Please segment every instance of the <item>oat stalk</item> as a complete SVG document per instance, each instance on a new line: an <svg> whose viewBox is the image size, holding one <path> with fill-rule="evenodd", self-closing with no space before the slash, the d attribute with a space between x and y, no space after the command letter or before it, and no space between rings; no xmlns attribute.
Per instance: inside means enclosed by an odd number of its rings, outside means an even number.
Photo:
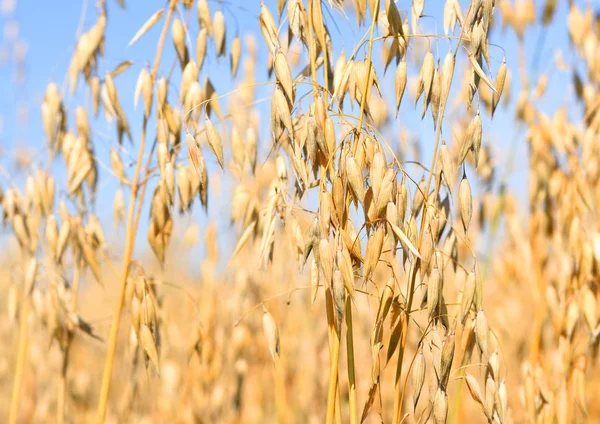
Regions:
<svg viewBox="0 0 600 424"><path fill-rule="evenodd" d="M122 277L120 283L120 292L112 321L110 333L108 341L108 345L97 412L97 423L104 423L110 390L112 371L114 364L120 320L124 305L128 273L132 257L136 233L136 226L134 220L134 212L136 203L138 196L139 181L140 177L148 122L148 118L145 114L143 124L134 177L131 188L130 200L128 205L127 224L122 270ZM151 75L151 86L153 87L156 80L156 77L168 29L172 15L177 3L177 0L171 0L168 11L158 44Z"/></svg>
<svg viewBox="0 0 600 424"><path fill-rule="evenodd" d="M19 339L17 359L15 370L8 423L11 424L16 424L18 417L18 413L21 390L21 386L27 353L29 331L28 326L29 312L31 305L31 295L25 294L21 307L19 317Z"/></svg>

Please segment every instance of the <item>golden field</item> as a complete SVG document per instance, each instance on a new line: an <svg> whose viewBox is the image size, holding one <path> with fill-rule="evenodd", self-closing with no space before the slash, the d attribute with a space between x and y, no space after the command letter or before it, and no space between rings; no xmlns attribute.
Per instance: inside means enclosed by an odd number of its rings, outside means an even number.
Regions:
<svg viewBox="0 0 600 424"><path fill-rule="evenodd" d="M0 282L0 420L9 423L343 423L472 423L578 423L598 421L600 312L597 307L600 274L600 9L591 3L548 0L399 1L383 0L281 0L250 5L202 0L168 0L150 11L132 2L102 0L83 8L94 20L81 25L65 66L64 81L49 81L33 117L45 139L34 157L31 146L12 145L0 155L0 196L3 225ZM110 57L118 32L126 32L135 60ZM112 13L144 17L127 29L111 26ZM569 52L559 47L558 32L567 40ZM9 0L2 12L11 20Z"/></svg>

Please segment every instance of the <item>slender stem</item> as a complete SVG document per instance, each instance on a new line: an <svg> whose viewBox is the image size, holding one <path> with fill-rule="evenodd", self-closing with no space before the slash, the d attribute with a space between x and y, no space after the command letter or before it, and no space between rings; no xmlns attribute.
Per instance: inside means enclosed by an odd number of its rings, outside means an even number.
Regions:
<svg viewBox="0 0 600 424"><path fill-rule="evenodd" d="M323 62L324 88L325 86L324 94L325 102L329 101L328 100L328 94L330 89L329 84L329 66L327 46L321 46L322 48L324 61ZM321 0L315 1L317 15L322 17Z"/></svg>
<svg viewBox="0 0 600 424"><path fill-rule="evenodd" d="M342 415L341 410L342 412L341 403L341 399L339 387L339 375L338 375L336 395L335 420L336 424L342 424Z"/></svg>
<svg viewBox="0 0 600 424"><path fill-rule="evenodd" d="M59 378L57 398L57 424L63 424L64 422L65 413L66 385L69 353L73 337L71 333L68 338L66 346L63 353L63 360L60 377ZM71 311L76 312L78 290L83 263L81 258L76 260L77 264L75 268L71 290Z"/></svg>
<svg viewBox="0 0 600 424"><path fill-rule="evenodd" d="M409 278L407 307L405 312L407 317L403 324L401 342L399 348L399 359L397 365L395 395L394 399L393 422L395 424L400 423L401 410L403 398L403 394L401 388L402 361L406 343L412 305L413 295L417 272L421 263L420 258L415 258ZM439 148L442 124L445 114L446 102L440 110L440 115L437 124L435 145L431 164L424 192L424 198L422 216L418 241L418 249L421 249L425 227L427 210L429 197L428 193L435 170ZM463 26L453 54L456 63L456 58L464 32L464 26ZM440 185L436 185L434 197L435 198ZM470 5L466 15L468 17L471 10Z"/></svg>
<svg viewBox="0 0 600 424"><path fill-rule="evenodd" d="M348 378L349 394L350 424L358 424L356 393L355 370L354 361L353 331L352 314L352 304L351 297L347 295L345 308L346 316L346 335Z"/></svg>
<svg viewBox="0 0 600 424"><path fill-rule="evenodd" d="M104 423L105 420L112 373L117 344L117 339L120 323L120 319L124 305L128 273L132 257L135 238L137 228L134 221L134 214L138 188L142 165L148 120L148 116L144 116L143 124L134 178L132 183L130 199L128 210L127 225L125 247L120 293L113 318L108 342L108 346L103 374L97 413L97 423ZM151 86L154 86L167 32L177 1L171 0L168 13L165 21L159 41L151 75Z"/></svg>
<svg viewBox="0 0 600 424"><path fill-rule="evenodd" d="M64 424L65 410L66 386L66 378L68 363L69 351L70 351L72 336L70 335L63 353L63 358L60 377L59 377L57 397L57 424Z"/></svg>
<svg viewBox="0 0 600 424"><path fill-rule="evenodd" d="M339 337L335 329L333 306L333 301L329 289L325 289L326 301L326 307L328 323L329 348L330 352L330 377L328 390L327 409L327 414L326 419L328 424L332 424L335 417L336 403L340 403L338 376L338 366L340 342ZM315 44L313 30L313 1L308 1L308 22L309 58L311 69L312 82L313 93L316 98L318 94L317 69L315 54ZM321 181L325 181L325 168L321 165L320 167ZM337 418L341 421L341 409L338 404L338 411ZM327 83L327 68L324 73L326 85ZM324 47L324 58L326 58L326 52Z"/></svg>
<svg viewBox="0 0 600 424"><path fill-rule="evenodd" d="M403 402L403 397L401 380L403 359L406 343L408 330L409 316L413 298L414 288L419 258L415 258L409 270L409 277L407 309L401 317L402 321L401 340L399 348L398 359L395 378L395 388L393 414L392 424L397 424L400 422L401 406Z"/></svg>
<svg viewBox="0 0 600 424"><path fill-rule="evenodd" d="M371 12L372 12L372 23L371 21L369 40L367 58L367 75L366 79L365 88L362 95L360 106L359 121L358 125L357 134L359 134L362 128L363 120L362 120L366 106L367 98L370 89L370 85L372 66L372 61L371 61L373 45L373 35L377 17L380 6L380 0L376 0L375 5Z"/></svg>
<svg viewBox="0 0 600 424"><path fill-rule="evenodd" d="M318 93L317 82L317 71L315 53L315 45L313 31L312 8L312 1L308 1L308 23L309 31L308 29L309 53L309 59L311 70L311 74L313 82L312 86L315 97Z"/></svg>
<svg viewBox="0 0 600 424"><path fill-rule="evenodd" d="M330 289L325 289L327 312L331 337L332 346L330 348L330 372L327 403L326 424L332 424L334 420L336 393L338 389L338 369L340 346L340 339L339 334L335 327L335 319L333 315L333 300Z"/></svg>
<svg viewBox="0 0 600 424"><path fill-rule="evenodd" d="M13 385L11 402L8 423L13 424L17 423L20 396L22 379L27 353L28 331L28 319L31 300L29 295L25 294L21 308L19 319L20 323L19 330L19 339L17 360Z"/></svg>

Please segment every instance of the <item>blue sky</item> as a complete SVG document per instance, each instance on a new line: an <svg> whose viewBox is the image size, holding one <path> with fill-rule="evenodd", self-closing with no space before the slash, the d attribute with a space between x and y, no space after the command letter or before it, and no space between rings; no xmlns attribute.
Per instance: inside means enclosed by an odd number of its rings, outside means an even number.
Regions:
<svg viewBox="0 0 600 424"><path fill-rule="evenodd" d="M51 80L62 86L76 40L81 15L84 32L95 22L98 12L94 1L80 2L61 0L51 2L24 0L18 2L12 16L0 16L0 48L9 50L9 59L0 63L0 118L2 122L0 134L0 163L13 177L17 185L23 181L11 164L11 152L25 146L33 155L33 164L40 167L46 159L45 142L41 121L40 106L47 85ZM133 60L136 64L115 79L136 143L135 147L125 141L124 146L134 158L141 129L142 110L133 111L133 91L140 68L152 61L161 26L157 25L129 49L127 43L137 30L157 9L166 6L166 1L126 0L127 10L120 9L115 0L107 0L109 10L105 55L99 66L101 76L124 60ZM512 104L508 110L498 110L493 122L483 113L484 143L491 141L499 176L506 172L507 160L515 145L515 163L509 179L509 186L525 202L527 190L527 151L523 132L512 119L515 110ZM567 2L562 1L558 8L555 21L540 45L540 26L530 28L525 35L528 69L534 58L533 51L539 51L539 73L552 68L555 49L561 48L566 62L574 62L574 53L569 51L566 26ZM238 31L242 37L247 32L254 33L259 49L259 64L266 64L267 56L258 26L259 0L209 2L213 14L218 6L224 10L227 26L228 43ZM397 146L399 125L421 138L422 158L425 165L429 166L434 140L430 115L420 121L420 103L414 108L414 99L404 99L400 115L400 124L393 122L385 133L391 146ZM357 30L354 15L349 14L347 23L335 11L336 25L329 24L335 57L344 46L347 54L367 28ZM505 48L508 65L513 75L512 96L513 102L520 90L516 36L511 30L502 34L497 24L490 41ZM550 114L564 104L566 91L572 91L570 74L554 72L540 108ZM108 125L102 113L90 123L95 130L93 137L96 155L107 165L109 148L117 142L114 124ZM200 81L208 74L220 94L231 89L228 59L216 63L213 46L201 72ZM102 221L109 222L112 215L112 196L118 184L110 174L100 169L99 192L96 211ZM28 51L25 63L26 79L21 85L16 82L12 43L6 29L16 22L18 26L17 38L27 43ZM435 25L442 28L443 1L426 1L425 13L434 17L421 19L422 32L435 32ZM227 228L230 220L217 217L228 216L227 203L212 195L209 210L210 217L217 219L219 228ZM81 79L76 95L66 99L70 126L74 120L72 113L78 104L90 108ZM176 56L169 35L158 75L167 74ZM394 70L392 66L384 78L380 70L384 93L392 93ZM191 218L182 218L184 223L190 219L198 222L201 227L207 222L198 202ZM448 40L439 40L434 46L434 55L442 59L449 47ZM495 73L503 58L502 50L492 47L492 66ZM52 168L63 187L65 182L62 161L57 159ZM143 219L138 239L138 247L147 245L145 239L146 227ZM194 43L197 29L196 10L194 5L191 22L192 39ZM271 144L264 130L260 161ZM257 82L267 81L265 66L256 70ZM265 102L260 108L266 127L269 117L269 105ZM270 95L272 87L257 89L257 99ZM453 90L457 90L460 77L459 67L465 63L460 61L457 65ZM400 10L410 10L410 2L402 0L397 3ZM19 110L27 109L27 121L18 121ZM419 179L422 171L416 168L406 168ZM275 0L265 2L275 15ZM0 174L0 184L6 186L10 183ZM409 68L409 74L418 75L418 68ZM216 164L211 155L209 166L214 170ZM540 11L543 1L536 1L536 9ZM529 75L535 85L536 76L533 72ZM376 66L381 69L381 59L377 57ZM326 13L326 20L331 23L331 15ZM364 54L364 50L357 55L360 60ZM175 74L181 73L177 65ZM464 10L467 2L461 1Z"/></svg>

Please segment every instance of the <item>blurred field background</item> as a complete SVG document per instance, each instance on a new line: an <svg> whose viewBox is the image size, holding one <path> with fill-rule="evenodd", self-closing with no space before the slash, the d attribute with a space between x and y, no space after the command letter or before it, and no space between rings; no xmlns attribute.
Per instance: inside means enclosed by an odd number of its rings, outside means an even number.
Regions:
<svg viewBox="0 0 600 424"><path fill-rule="evenodd" d="M598 373L600 245L600 9L594 1L531 0L425 1L423 11L414 16L420 0L394 2L410 33L407 49L389 46L391 1L258 1L126 1L43 2L2 0L0 4L0 175L3 221L0 245L0 411L1 422L217 423L334 422L597 422L600 418ZM342 154L342 134L355 130L354 145L364 146L365 188L375 187L376 153L385 157L386 169L398 169L389 203L401 210L401 184L409 190L398 225L424 257L423 235L432 218L442 229L430 248L426 265L399 241L386 208L374 218L352 187L346 187L339 222L322 212L324 193L335 192L325 156L300 153L308 171L308 187L298 192L292 132L271 115L276 93L286 86L275 70L262 22L265 7L275 19L285 59L295 80L292 114L298 137L318 103L310 79L322 87L339 81L338 58L365 60L373 43L373 71L380 80L369 101L369 118L358 98L326 103L326 113L335 123L335 154ZM167 144L173 173L185 168L191 181L196 178L185 140L187 133L206 129L205 115L217 125L224 149L224 167L208 137L195 135L203 151L208 185L174 197L166 204L165 245L148 243L148 233L157 228L156 201L166 180L158 146ZM493 16L484 43L490 43L481 67L494 84L504 62L508 79L492 118L493 90L481 81L470 97L472 35L460 48L461 22L446 35L447 2L468 17L470 8L493 2ZM437 71L455 48L458 53L443 123L421 115L422 100L416 101L426 52L433 52ZM204 108L189 116L182 85L185 64L197 59L197 35L205 28L199 4L207 5L214 28L216 12L222 10L226 29L223 56L210 36L198 79ZM311 42L294 37L288 45L289 6L299 4L319 10L328 32L330 75L311 69ZM142 68L150 72L160 51L155 81L163 79L178 127L161 142L156 83L148 125L144 116L144 98L134 108L134 93ZM339 376L331 399L331 347L340 310L331 272L342 267L336 254L347 249L354 291L342 287ZM107 120L105 97L95 117L90 72L104 88L110 71L133 139L118 140L119 111ZM101 49L72 84L73 55L104 12L106 20ZM126 268L129 274L105 414L100 413L110 335ZM76 185L63 138L84 139L95 170ZM49 215L71 228L64 256L58 260L48 241ZM156 47L167 16L184 23L187 60L179 55L177 37L169 26L163 50ZM146 167L138 182L147 191L144 202L130 196L140 141L148 126L146 147L139 152ZM42 108L48 103L55 86L65 122L53 115L58 134L49 134ZM481 151L463 148L474 116L480 117L483 131ZM315 224L334 252L331 270L314 254L323 247L312 240ZM140 225L128 256L126 211L133 198ZM440 176L438 138L441 127L455 176ZM465 171L472 190L472 219L464 225L465 201L457 189ZM396 73L399 62L407 63L408 81L398 113ZM366 273L370 244L380 230L386 234L370 273ZM132 47L127 43L160 7L165 13ZM359 256L340 234L348 220L359 235ZM433 272L444 276L438 304L428 301ZM439 375L450 340L453 344L447 383ZM463 308L470 277L478 282L474 301ZM251 164L248 127L256 132L256 164ZM426 369L421 390L416 390L415 361ZM418 191L430 178L434 194L424 202ZM265 316L271 316L278 330L277 353ZM20 238L15 216L24 216L28 242ZM240 42L239 67L234 76L232 45ZM120 179L110 151L116 151L127 179ZM141 334L140 325L148 327L157 358ZM351 304L353 341L348 343L347 305ZM244 153L236 153L233 131L240 132ZM206 106L208 80L218 98ZM372 9L379 4L381 21L372 24ZM79 107L87 114L85 126L75 114ZM440 420L440 395L445 399L446 412ZM346 178L341 158L334 171ZM387 300L390 313L377 321ZM358 119L342 121L339 110ZM116 192L123 194L124 205L116 205ZM392 48L399 50L386 66ZM398 351L405 352L399 368Z"/></svg>

